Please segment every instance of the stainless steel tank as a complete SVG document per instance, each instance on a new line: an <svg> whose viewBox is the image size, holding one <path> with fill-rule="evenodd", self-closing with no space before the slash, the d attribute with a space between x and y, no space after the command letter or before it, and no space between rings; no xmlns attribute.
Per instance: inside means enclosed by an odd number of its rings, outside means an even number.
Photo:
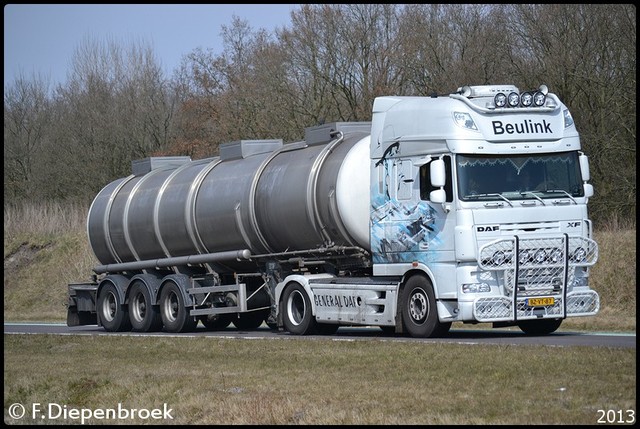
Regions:
<svg viewBox="0 0 640 429"><path fill-rule="evenodd" d="M104 187L95 198L89 210L87 227L90 244L101 265L249 249L253 255L312 249L329 245L359 246L369 250L369 197L370 175L369 123L334 123L306 130L305 141L283 145L281 140L244 140L220 146L220 157L192 161L187 157L148 158L134 163L132 175L115 181Z"/></svg>

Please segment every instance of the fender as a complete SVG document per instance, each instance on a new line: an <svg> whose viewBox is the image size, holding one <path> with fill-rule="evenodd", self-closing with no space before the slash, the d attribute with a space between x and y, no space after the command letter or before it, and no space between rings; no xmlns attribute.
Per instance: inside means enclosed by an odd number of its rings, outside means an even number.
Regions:
<svg viewBox="0 0 640 429"><path fill-rule="evenodd" d="M127 294L126 294L128 287L130 281L128 277L118 274L110 274L101 280L96 293L96 297L99 297L102 290L105 284L109 283L113 284L118 292L118 296L122 303L126 303Z"/></svg>
<svg viewBox="0 0 640 429"><path fill-rule="evenodd" d="M131 278L129 282L129 286L139 279L146 287L150 294L152 304L156 305L158 304L159 292L162 280L162 277L157 276L153 274L138 274ZM130 287L127 287L126 296L126 301L123 301L128 304L129 300L129 293Z"/></svg>
<svg viewBox="0 0 640 429"><path fill-rule="evenodd" d="M277 284L275 290L275 308L278 321L280 321L280 314L279 309L281 297L284 290L287 285L294 282L300 284L305 290L310 298L312 315L316 315L316 309L313 297L313 293L309 284L309 280L316 279L320 279L335 278L336 276L329 274L302 275L294 274L288 276L282 281Z"/></svg>
<svg viewBox="0 0 640 429"><path fill-rule="evenodd" d="M160 286L157 291L157 296L160 296L162 290L166 283L170 280L174 282L179 288L182 292L184 300L186 306L194 305L193 296L186 291L191 288L192 285L189 276L182 274L172 274L163 278Z"/></svg>

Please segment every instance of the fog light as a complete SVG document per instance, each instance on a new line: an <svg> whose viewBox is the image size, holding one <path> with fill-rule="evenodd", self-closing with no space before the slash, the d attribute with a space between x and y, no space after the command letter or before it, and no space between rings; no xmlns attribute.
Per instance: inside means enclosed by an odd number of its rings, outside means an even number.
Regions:
<svg viewBox="0 0 640 429"><path fill-rule="evenodd" d="M586 250L582 247L578 247L573 253L571 257L572 262L583 262L586 258Z"/></svg>
<svg viewBox="0 0 640 429"><path fill-rule="evenodd" d="M557 263L561 261L562 259L562 253L560 249L554 248L550 253L549 258L552 263Z"/></svg>
<svg viewBox="0 0 640 429"><path fill-rule="evenodd" d="M518 261L520 265L526 264L526 263L530 262L531 258L531 253L528 249L524 249L520 251Z"/></svg>
<svg viewBox="0 0 640 429"><path fill-rule="evenodd" d="M540 249L536 251L534 255L534 262L541 264L545 262L547 255L545 250L544 249Z"/></svg>

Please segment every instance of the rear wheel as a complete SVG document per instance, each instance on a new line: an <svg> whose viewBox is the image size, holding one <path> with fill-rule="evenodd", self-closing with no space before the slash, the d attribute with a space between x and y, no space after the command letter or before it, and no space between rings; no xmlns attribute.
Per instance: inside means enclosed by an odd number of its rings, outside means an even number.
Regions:
<svg viewBox="0 0 640 429"><path fill-rule="evenodd" d="M413 337L435 337L445 335L451 327L451 323L441 323L438 318L435 295L431 283L426 277L419 275L415 275L408 280L403 288L401 302L401 308L402 320L407 332Z"/></svg>
<svg viewBox="0 0 640 429"><path fill-rule="evenodd" d="M128 307L129 317L133 331L142 332L148 332L157 331L162 328L162 320L157 306L153 306L151 295L145 284L137 280L131 287L129 294L129 303Z"/></svg>
<svg viewBox="0 0 640 429"><path fill-rule="evenodd" d="M231 324L232 320L232 314L218 314L220 315L208 316L204 316L200 318L200 320L206 329L210 331L215 331L222 330L226 328Z"/></svg>
<svg viewBox="0 0 640 429"><path fill-rule="evenodd" d="M171 281L166 284L163 288L160 297L160 312L163 324L168 332L176 333L194 331L198 321L196 318L189 316L189 309L186 307L184 297L181 290L177 284Z"/></svg>
<svg viewBox="0 0 640 429"><path fill-rule="evenodd" d="M130 330L131 326L127 310L122 301L116 287L112 284L108 283L100 291L97 303L97 307L100 321L105 330L111 332L120 332Z"/></svg>
<svg viewBox="0 0 640 429"><path fill-rule="evenodd" d="M526 320L518 322L518 326L525 334L530 335L547 335L556 331L560 326L562 322L562 319L543 319L541 320Z"/></svg>
<svg viewBox="0 0 640 429"><path fill-rule="evenodd" d="M285 329L292 334L301 335L311 334L315 332L315 320L312 314L311 303L309 298L306 292L302 286L298 284L293 284L286 289L283 298L283 306L284 310L283 319Z"/></svg>

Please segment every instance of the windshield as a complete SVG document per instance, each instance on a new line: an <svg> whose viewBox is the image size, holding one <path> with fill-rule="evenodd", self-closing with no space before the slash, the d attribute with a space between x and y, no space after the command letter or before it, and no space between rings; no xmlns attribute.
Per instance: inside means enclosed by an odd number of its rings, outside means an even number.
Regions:
<svg viewBox="0 0 640 429"><path fill-rule="evenodd" d="M499 156L475 155L457 155L456 160L459 198L465 201L490 200L499 200L505 197L509 199L524 199L566 196L579 197L584 196L577 151L564 153L548 154Z"/></svg>

